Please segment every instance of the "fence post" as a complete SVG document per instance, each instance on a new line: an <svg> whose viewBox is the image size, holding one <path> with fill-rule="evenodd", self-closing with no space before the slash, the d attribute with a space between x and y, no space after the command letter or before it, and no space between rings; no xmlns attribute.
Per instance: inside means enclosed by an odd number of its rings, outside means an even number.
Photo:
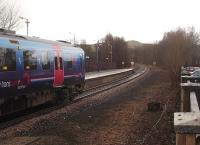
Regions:
<svg viewBox="0 0 200 145"><path fill-rule="evenodd" d="M178 134L177 132L176 137L176 145L186 145L186 138L185 134Z"/></svg>
<svg viewBox="0 0 200 145"><path fill-rule="evenodd" d="M186 137L186 145L196 145L196 134L187 134Z"/></svg>
<svg viewBox="0 0 200 145"><path fill-rule="evenodd" d="M183 87L181 87L181 112L184 112L184 93L185 95Z"/></svg>

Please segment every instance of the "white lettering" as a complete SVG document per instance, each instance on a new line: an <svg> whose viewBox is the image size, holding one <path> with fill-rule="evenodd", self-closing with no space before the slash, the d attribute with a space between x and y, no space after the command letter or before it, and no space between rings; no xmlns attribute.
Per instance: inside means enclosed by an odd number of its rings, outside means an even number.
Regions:
<svg viewBox="0 0 200 145"><path fill-rule="evenodd" d="M1 88L6 88L11 87L11 82L7 81L6 82L2 81L0 83Z"/></svg>
<svg viewBox="0 0 200 145"><path fill-rule="evenodd" d="M17 89L23 89L27 86L24 85L20 85L22 86L18 86Z"/></svg>

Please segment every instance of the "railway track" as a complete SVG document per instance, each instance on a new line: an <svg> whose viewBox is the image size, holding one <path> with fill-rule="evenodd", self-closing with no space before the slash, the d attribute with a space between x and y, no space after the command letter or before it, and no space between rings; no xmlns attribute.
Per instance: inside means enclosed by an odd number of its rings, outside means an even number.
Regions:
<svg viewBox="0 0 200 145"><path fill-rule="evenodd" d="M127 76L115 81L113 81L109 83L108 83L95 87L92 88L87 90L82 94L76 97L74 100L78 100L89 96L97 94L102 92L113 88L118 86L122 84L130 81L140 76L146 72L147 70L147 68L146 68L142 70L140 69L135 73Z"/></svg>
<svg viewBox="0 0 200 145"><path fill-rule="evenodd" d="M10 127L23 121L26 120L39 116L44 115L58 109L60 109L65 106L68 105L69 105L87 97L103 92L113 88L137 78L149 70L147 68L141 69L141 68L136 71L136 72L132 74L117 80L113 81L109 83L103 84L99 86L94 87L90 89L85 90L82 94L75 96L74 100L70 102L68 101L64 101L64 103L57 105L41 106L37 108L37 107L27 111L23 112L21 116L16 118L12 118L9 120L4 121L6 122L1 121L0 126L0 130Z"/></svg>

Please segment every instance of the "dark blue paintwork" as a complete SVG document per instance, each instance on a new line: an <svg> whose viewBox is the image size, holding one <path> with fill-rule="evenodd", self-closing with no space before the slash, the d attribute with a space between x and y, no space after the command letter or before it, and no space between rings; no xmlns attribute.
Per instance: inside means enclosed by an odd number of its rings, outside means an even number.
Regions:
<svg viewBox="0 0 200 145"><path fill-rule="evenodd" d="M30 92L37 91L42 89L53 88L54 74L54 59L55 55L53 46L54 44L51 40L48 44L48 41L44 41L44 42L36 40L32 41L28 39L22 39L12 38L5 36L6 37L0 36L0 48L8 48L16 50L16 71L10 72L12 71L0 72L0 97L19 96ZM81 48L77 48L72 46L68 46L63 43L54 42L56 45L60 45L62 49L62 53L61 55L63 59L64 73L64 86L74 84L79 84L84 82L85 75L84 62L84 52ZM23 52L26 50L30 50L36 52L37 60L37 70L24 70L24 63ZM45 51L43 50L48 51L48 55L50 62L50 70L43 70L41 60L41 51ZM67 68L67 64L66 60L69 59L64 55L66 54L73 58L73 68ZM13 44L8 40L17 40L19 44Z"/></svg>

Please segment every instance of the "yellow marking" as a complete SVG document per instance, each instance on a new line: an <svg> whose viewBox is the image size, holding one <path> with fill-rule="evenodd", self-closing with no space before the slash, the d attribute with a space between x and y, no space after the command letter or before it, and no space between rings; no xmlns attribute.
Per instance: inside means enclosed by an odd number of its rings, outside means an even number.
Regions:
<svg viewBox="0 0 200 145"><path fill-rule="evenodd" d="M8 40L11 42L9 43L18 44L20 43L16 40L10 40L12 39Z"/></svg>

